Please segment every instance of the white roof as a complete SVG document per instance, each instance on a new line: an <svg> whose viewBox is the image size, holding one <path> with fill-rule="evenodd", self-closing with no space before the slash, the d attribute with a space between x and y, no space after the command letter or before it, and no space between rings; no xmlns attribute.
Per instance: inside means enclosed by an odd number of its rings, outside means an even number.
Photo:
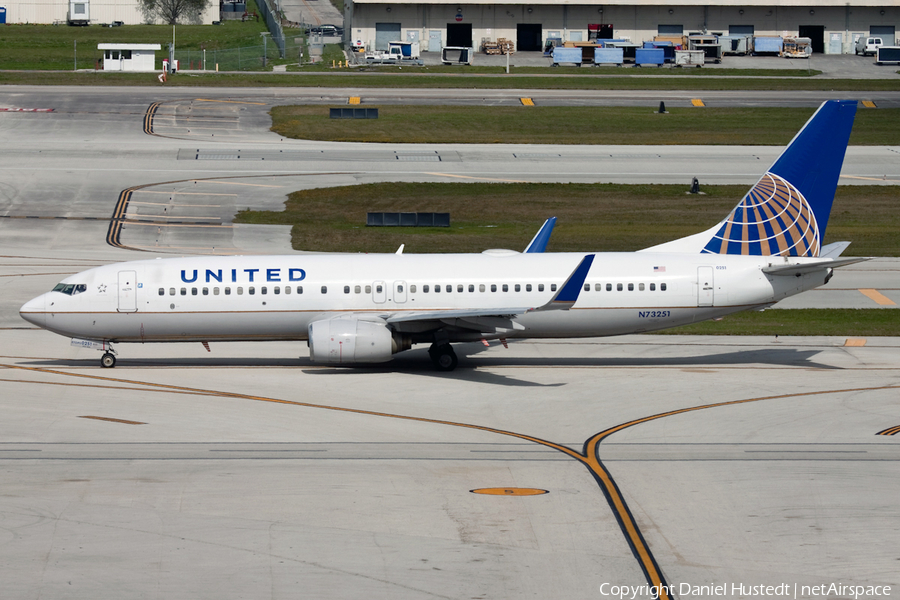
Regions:
<svg viewBox="0 0 900 600"><path fill-rule="evenodd" d="M161 44L141 44L119 43L108 43L104 44L98 44L98 50L161 50Z"/></svg>

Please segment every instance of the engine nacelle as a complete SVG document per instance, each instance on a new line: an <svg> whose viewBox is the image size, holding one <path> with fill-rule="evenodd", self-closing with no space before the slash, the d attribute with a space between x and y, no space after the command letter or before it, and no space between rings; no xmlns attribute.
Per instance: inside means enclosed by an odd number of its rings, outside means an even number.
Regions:
<svg viewBox="0 0 900 600"><path fill-rule="evenodd" d="M412 347L409 338L395 334L382 322L365 321L354 318L334 318L311 323L308 327L310 358L313 362L338 364L343 363L374 363L390 361L392 354Z"/></svg>

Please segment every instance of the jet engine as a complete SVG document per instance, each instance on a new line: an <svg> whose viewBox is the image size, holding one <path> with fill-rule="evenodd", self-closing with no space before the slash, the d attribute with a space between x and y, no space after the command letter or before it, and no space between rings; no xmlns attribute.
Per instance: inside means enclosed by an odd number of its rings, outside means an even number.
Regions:
<svg viewBox="0 0 900 600"><path fill-rule="evenodd" d="M393 332L382 322L342 317L312 322L308 327L310 358L313 362L337 364L342 363L375 363L389 361L393 353L411 348L410 338Z"/></svg>

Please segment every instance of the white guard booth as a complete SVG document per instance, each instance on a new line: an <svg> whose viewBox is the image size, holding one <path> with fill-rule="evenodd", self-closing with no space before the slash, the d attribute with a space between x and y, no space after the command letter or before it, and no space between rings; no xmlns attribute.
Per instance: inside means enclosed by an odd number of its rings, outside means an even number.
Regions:
<svg viewBox="0 0 900 600"><path fill-rule="evenodd" d="M139 44L117 43L98 44L98 49L104 51L103 66L103 71L139 71L148 72L155 71L155 51L161 50L161 44Z"/></svg>

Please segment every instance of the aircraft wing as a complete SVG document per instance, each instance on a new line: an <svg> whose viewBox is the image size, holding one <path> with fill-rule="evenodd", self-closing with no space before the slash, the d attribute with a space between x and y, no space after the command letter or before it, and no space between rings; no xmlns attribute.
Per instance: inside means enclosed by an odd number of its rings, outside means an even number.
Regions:
<svg viewBox="0 0 900 600"><path fill-rule="evenodd" d="M384 320L389 324L420 324L425 325L430 321L433 325L438 322L482 331L500 329L524 329L524 327L512 320L517 316L532 312L552 310L565 310L572 307L577 300L595 255L586 255L549 302L539 307L514 307L455 309L415 312L403 312L388 317Z"/></svg>

